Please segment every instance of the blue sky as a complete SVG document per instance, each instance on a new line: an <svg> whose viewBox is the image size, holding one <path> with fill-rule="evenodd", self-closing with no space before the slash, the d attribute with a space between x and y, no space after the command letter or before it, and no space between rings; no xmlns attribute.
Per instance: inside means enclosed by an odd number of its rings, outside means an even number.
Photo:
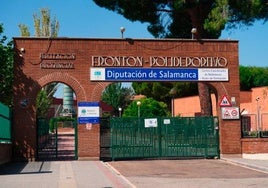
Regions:
<svg viewBox="0 0 268 188"><path fill-rule="evenodd" d="M99 7L91 0L43 0L39 1L35 0L2 0L1 4L0 23L4 23L4 34L10 39L13 37L20 36L18 24L27 24L31 29L31 35L34 35L33 24L33 13L39 13L40 8L49 8L51 11L51 16L57 18L60 23L59 37L102 38L117 38L121 37L120 28L122 26L126 28L124 35L125 37L136 38L154 38L147 30L147 23L131 22L119 15L115 13ZM267 46L268 42L267 36L268 32L268 23L258 22L251 27L234 30L223 31L222 34L221 39L230 39L239 41L239 59L240 65L251 66L257 66L268 67L268 62L267 58L268 48Z"/></svg>

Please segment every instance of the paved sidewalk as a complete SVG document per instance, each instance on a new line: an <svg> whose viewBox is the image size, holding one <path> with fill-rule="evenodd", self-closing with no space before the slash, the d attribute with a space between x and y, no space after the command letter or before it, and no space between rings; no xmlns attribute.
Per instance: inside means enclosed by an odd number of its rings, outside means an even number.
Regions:
<svg viewBox="0 0 268 188"><path fill-rule="evenodd" d="M229 155L223 155L221 156L221 160L234 164L249 168L260 171L267 173L268 173L268 160L264 160L250 159L242 158L242 156L240 155L231 155L227 154Z"/></svg>
<svg viewBox="0 0 268 188"><path fill-rule="evenodd" d="M40 162L18 163L12 163L0 166L0 188L82 188L148 188L154 187L155 188L169 188L188 187L192 188L209 187L222 187L227 188L231 186L242 188L247 187L265 187L268 183L268 160L255 160L242 158L241 155L223 155L220 160L158 160L118 161L112 162L90 161L52 161Z"/></svg>
<svg viewBox="0 0 268 188"><path fill-rule="evenodd" d="M49 161L45 162L40 162L18 163L13 163L0 166L0 188L43 188L105 188L103 187L110 188L112 187L117 188L126 188L133 187L131 183L118 174L113 171L101 161Z"/></svg>

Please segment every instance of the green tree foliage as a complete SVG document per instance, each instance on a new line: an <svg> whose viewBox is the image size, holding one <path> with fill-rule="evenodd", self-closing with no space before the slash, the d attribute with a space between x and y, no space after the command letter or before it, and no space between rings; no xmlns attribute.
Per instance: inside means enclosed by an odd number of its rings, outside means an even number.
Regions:
<svg viewBox="0 0 268 188"><path fill-rule="evenodd" d="M252 88L255 87L268 86L268 67L264 67L240 66L240 90L243 91L248 91Z"/></svg>
<svg viewBox="0 0 268 188"><path fill-rule="evenodd" d="M172 83L170 83L166 82L161 84L160 82L134 82L133 81L132 86L136 94L142 94L148 97L154 98L155 100L164 102L169 103L170 99L171 98L169 93L171 88L173 87Z"/></svg>
<svg viewBox="0 0 268 188"><path fill-rule="evenodd" d="M148 27L148 31L156 37L173 37L190 38L191 34L190 32L192 27L196 27L201 38L218 38L225 27L227 23L229 27L235 27L239 24L251 25L256 20L262 19L267 22L267 13L268 9L267 4L267 0L238 0L234 1L222 0L175 0L171 1L161 0L157 1L147 0L93 0L99 6L115 12L122 15L126 18L132 21L139 21L143 23L145 22L149 23Z"/></svg>
<svg viewBox="0 0 268 188"><path fill-rule="evenodd" d="M57 19L54 17L52 20L51 17L50 10L46 8L41 8L40 10L40 14L35 13L33 16L34 23L35 35L37 37L57 37L58 35L59 27L59 23ZM30 36L30 33L29 28L27 25L23 24L19 24L19 28L21 33L21 36Z"/></svg>
<svg viewBox="0 0 268 188"><path fill-rule="evenodd" d="M106 87L103 93L102 94L101 100L106 103L112 106L114 110L115 113L118 114L118 110L120 106L123 109L125 109L127 105L131 102L131 97L132 97L134 92L133 91L131 88L127 87L123 87L121 82L115 82Z"/></svg>
<svg viewBox="0 0 268 188"><path fill-rule="evenodd" d="M20 24L18 25L21 33L21 36L28 37L30 36L30 32L28 27L24 24Z"/></svg>
<svg viewBox="0 0 268 188"><path fill-rule="evenodd" d="M170 114L169 112L166 104L162 102L159 102L155 100L152 98L144 98L138 101L140 101L140 105L138 108L137 101L132 101L129 106L125 110L123 114L123 117L137 117L138 115L138 111L140 111L140 117L163 117L170 116ZM139 108L141 109L138 109Z"/></svg>
<svg viewBox="0 0 268 188"><path fill-rule="evenodd" d="M51 96L50 98L46 90L44 89L43 89L38 93L36 101L37 107L37 117L40 118L46 118L47 113L51 104Z"/></svg>
<svg viewBox="0 0 268 188"><path fill-rule="evenodd" d="M198 88L197 83L191 82L177 82L175 83L174 84L174 88L175 88L177 92L176 91L175 97L180 97L191 96L198 95Z"/></svg>
<svg viewBox="0 0 268 188"><path fill-rule="evenodd" d="M134 90L136 92L134 93L146 95L145 96L153 98L158 101L161 101L167 104L170 104L171 99L174 97L180 97L197 95L198 93L197 83L187 82L175 82L171 83L167 82L162 83L158 82L134 82L133 81L132 86ZM174 88L173 92L170 91ZM170 105L167 106L170 107Z"/></svg>
<svg viewBox="0 0 268 188"><path fill-rule="evenodd" d="M10 40L10 42L7 42L7 37L5 36L3 36L4 28L3 29L3 24L0 24L0 101L6 105L11 106L12 104L12 94L13 74L13 44Z"/></svg>

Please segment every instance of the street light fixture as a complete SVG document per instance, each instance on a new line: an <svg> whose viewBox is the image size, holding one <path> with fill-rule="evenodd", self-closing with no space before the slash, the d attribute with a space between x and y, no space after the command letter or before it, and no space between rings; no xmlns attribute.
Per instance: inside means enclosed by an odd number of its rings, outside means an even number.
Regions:
<svg viewBox="0 0 268 188"><path fill-rule="evenodd" d="M118 109L119 113L119 117L121 117L122 108L120 106Z"/></svg>
<svg viewBox="0 0 268 188"><path fill-rule="evenodd" d="M197 34L197 29L196 28L192 28L191 32L192 34L192 39L196 38L195 37L196 32Z"/></svg>
<svg viewBox="0 0 268 188"><path fill-rule="evenodd" d="M177 89L173 87L170 91L171 92L169 92L172 97L171 104L172 117L176 116L175 115L175 102L174 104L175 100L174 99L177 92Z"/></svg>
<svg viewBox="0 0 268 188"><path fill-rule="evenodd" d="M141 102L139 101L137 101L138 111L138 117L140 117L140 108Z"/></svg>
<svg viewBox="0 0 268 188"><path fill-rule="evenodd" d="M124 37L125 28L124 27L120 27L121 35L122 40Z"/></svg>
<svg viewBox="0 0 268 188"><path fill-rule="evenodd" d="M258 138L260 135L260 111L259 102L260 98L258 97L256 98L257 104L257 126Z"/></svg>

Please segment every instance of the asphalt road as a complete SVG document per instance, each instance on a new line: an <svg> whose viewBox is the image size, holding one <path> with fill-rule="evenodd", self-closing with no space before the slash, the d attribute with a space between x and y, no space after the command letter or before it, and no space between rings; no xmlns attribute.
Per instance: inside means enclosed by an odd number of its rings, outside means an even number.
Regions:
<svg viewBox="0 0 268 188"><path fill-rule="evenodd" d="M220 160L146 160L142 161L121 161L109 162L109 164L136 187L141 188L165 188L163 187L172 188L188 188L186 187L195 188L213 188L217 187L222 188L228 188L232 187L239 188L246 188L244 187L257 188L268 187L268 174L266 173L243 167Z"/></svg>

